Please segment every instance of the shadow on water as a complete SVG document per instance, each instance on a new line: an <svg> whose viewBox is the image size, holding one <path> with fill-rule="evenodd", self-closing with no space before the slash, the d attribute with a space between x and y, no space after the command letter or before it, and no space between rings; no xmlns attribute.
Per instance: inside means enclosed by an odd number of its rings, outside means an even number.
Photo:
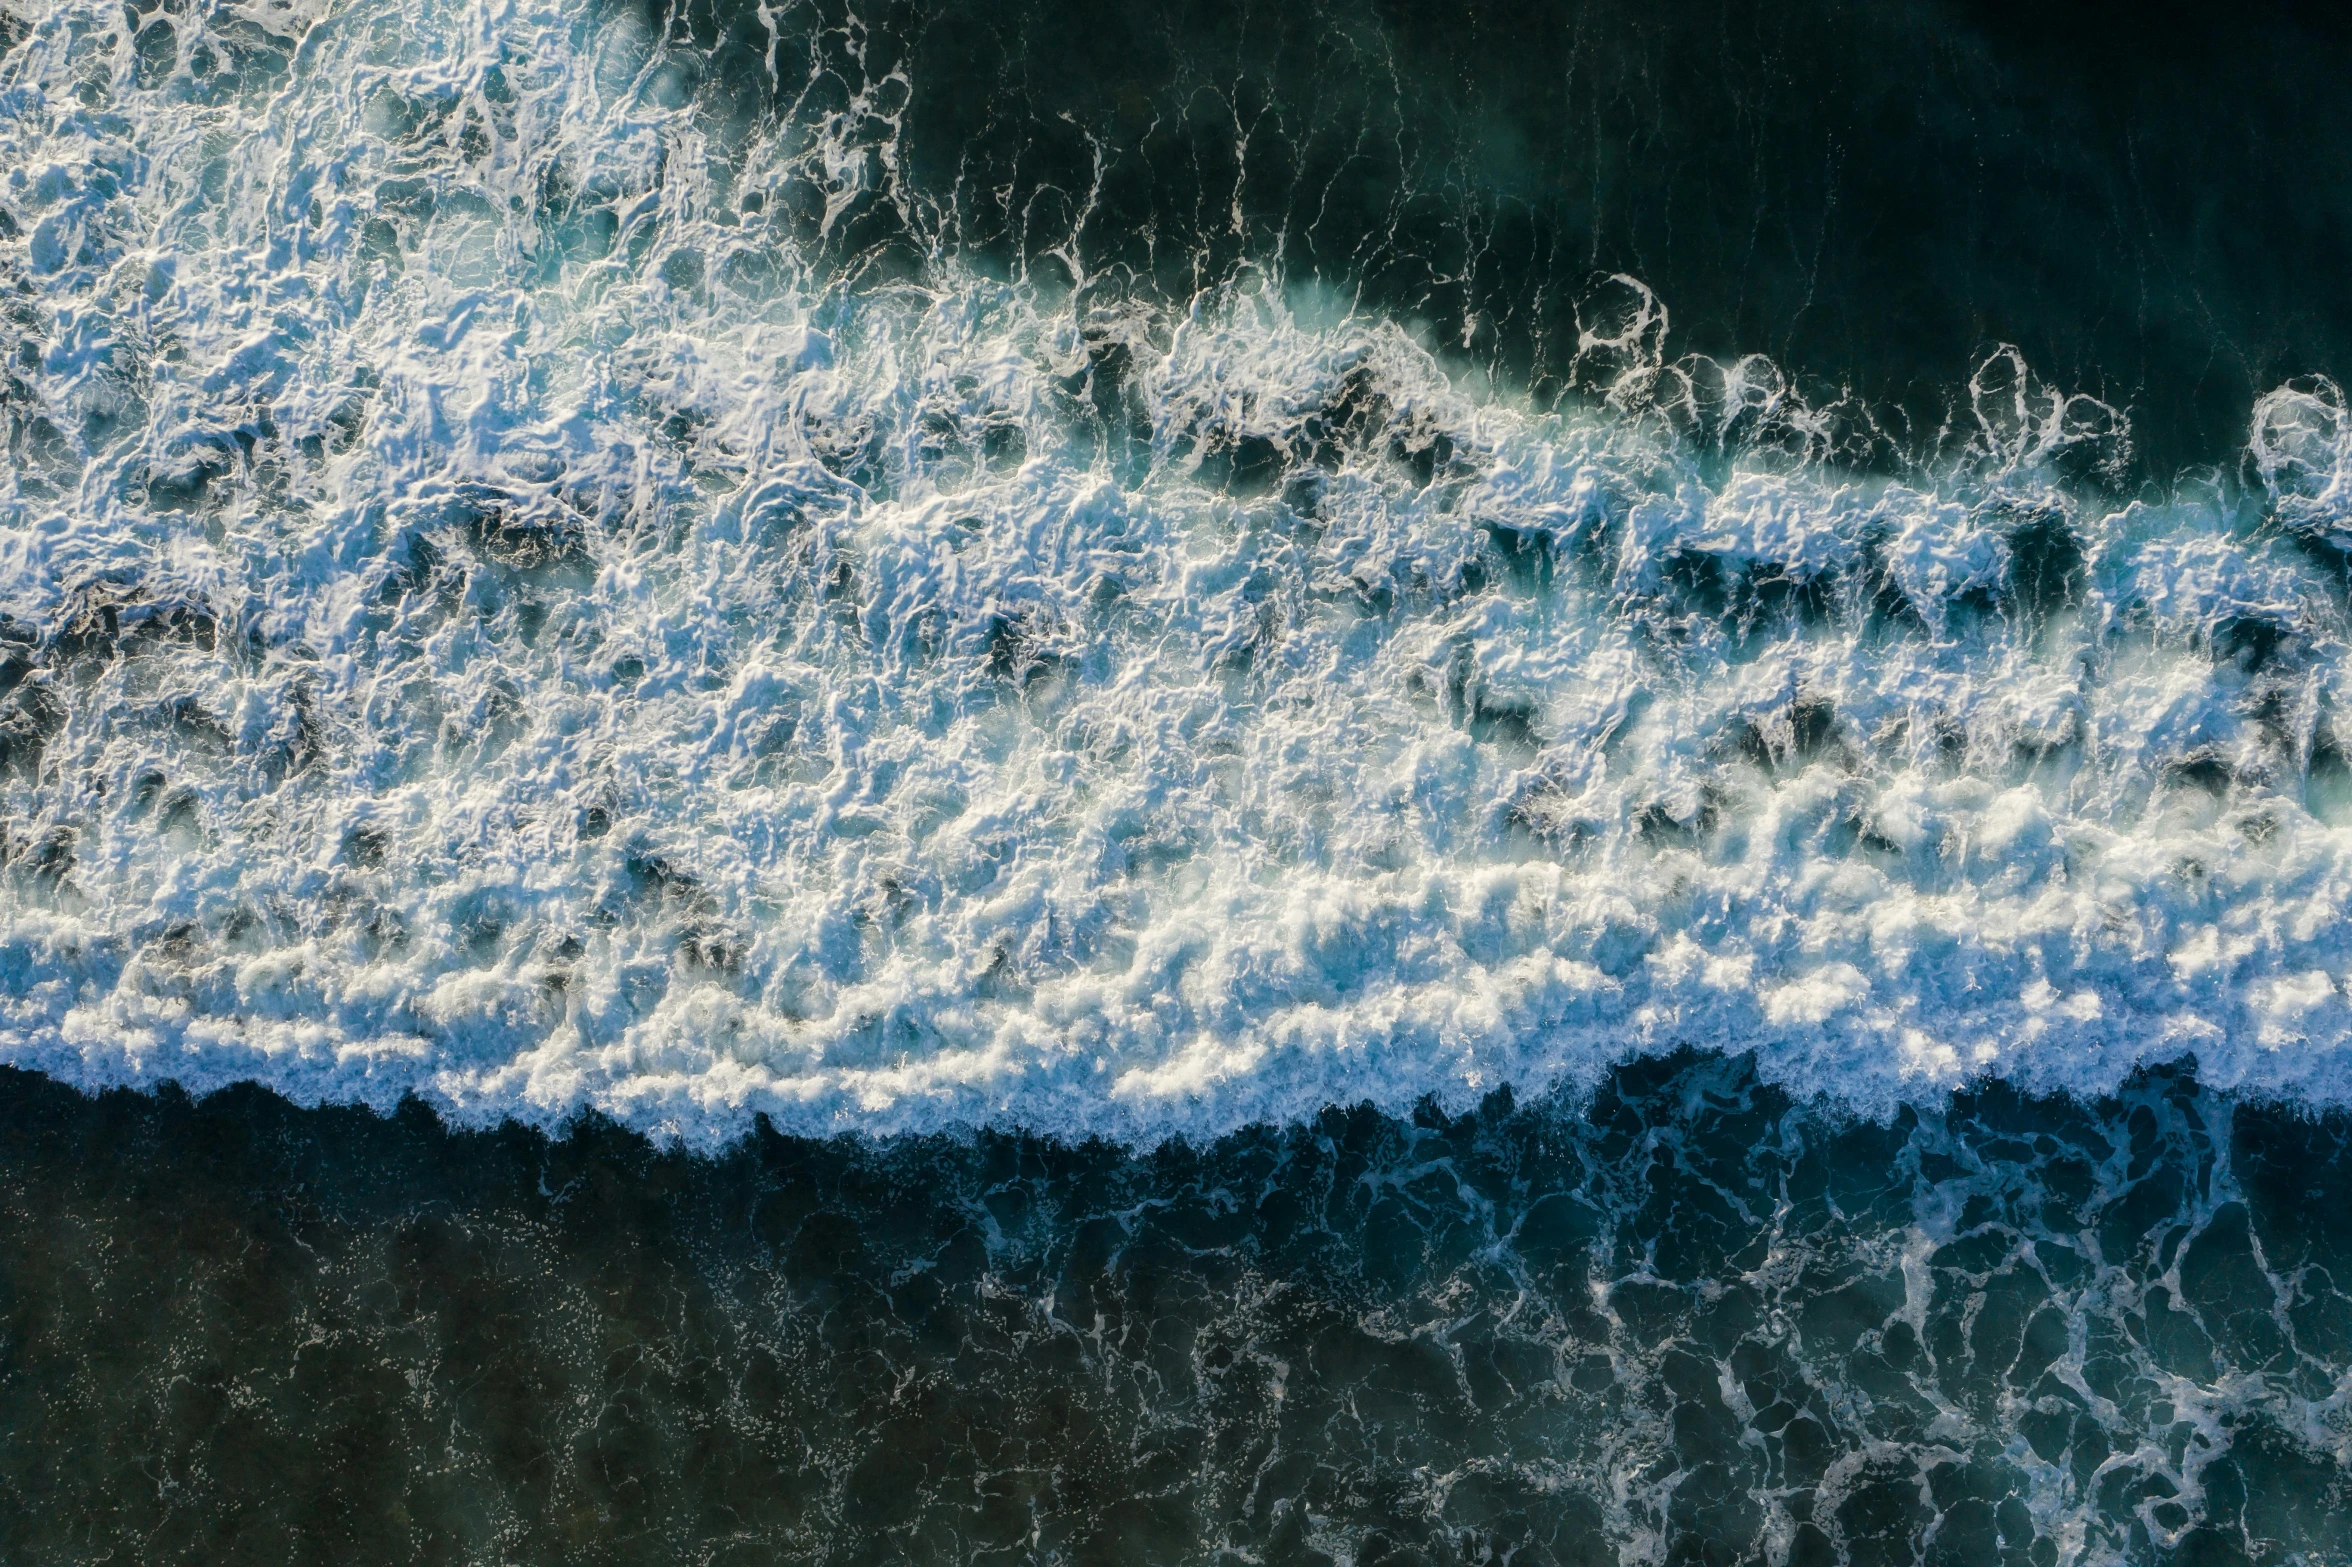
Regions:
<svg viewBox="0 0 2352 1567"><path fill-rule="evenodd" d="M1311 1124L1141 1152L996 1133L869 1144L756 1134L712 1159L665 1150L600 1121L564 1133L447 1130L425 1110L299 1109L262 1090L84 1096L35 1075L0 1071L0 1531L10 1560L765 1561L1772 1562L2341 1561L2352 1546L2339 1392L2352 1365L2352 1120L2235 1104L2168 1070L2092 1106L1987 1088L1876 1126L1792 1103L1735 1060L1690 1055L1624 1066L1584 1102L1399 1119L1333 1109Z"/></svg>

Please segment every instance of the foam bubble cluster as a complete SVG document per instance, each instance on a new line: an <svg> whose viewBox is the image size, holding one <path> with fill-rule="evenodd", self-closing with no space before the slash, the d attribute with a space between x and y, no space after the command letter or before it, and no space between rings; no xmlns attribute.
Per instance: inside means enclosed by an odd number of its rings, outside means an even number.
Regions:
<svg viewBox="0 0 2352 1567"><path fill-rule="evenodd" d="M1216 1129L1365 1098L1390 1107L1583 1082L1624 1053L1695 1044L1753 1053L1768 1077L1868 1105L1983 1074L2098 1090L2146 1060L2195 1053L2206 1082L2342 1097L2352 736L2342 734L2352 437L2332 386L2287 386L2255 409L2246 476L2115 501L2125 417L1994 354L1934 456L1901 458L1861 410L1804 400L1771 364L1668 359L1664 309L1628 279L1608 284L1581 344L1598 398L1545 410L1460 372L1404 325L1252 272L1175 305L1061 274L1004 280L941 250L888 274L814 260L800 228L892 192L889 84L746 126L708 113L699 61L626 10L451 3L162 11L64 5L12 28L0 84L10 446L0 529L7 869L0 904L0 1056L87 1082L260 1079L303 1099L424 1097L458 1116L556 1118L583 1106L702 1139L747 1122L879 1131L977 1119L1139 1135Z"/></svg>

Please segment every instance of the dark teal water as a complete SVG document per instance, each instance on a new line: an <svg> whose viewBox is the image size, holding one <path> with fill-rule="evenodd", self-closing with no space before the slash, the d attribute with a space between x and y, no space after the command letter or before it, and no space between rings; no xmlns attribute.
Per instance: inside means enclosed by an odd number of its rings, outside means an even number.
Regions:
<svg viewBox="0 0 2352 1567"><path fill-rule="evenodd" d="M1295 0L1281 4L823 4L775 10L785 40L769 73L766 29L751 8L684 6L666 25L710 52L697 88L746 136L776 112L832 112L888 173L845 207L806 191L802 235L870 273L912 275L937 247L1034 274L1182 298L1254 261L1425 323L1432 341L1518 385L1554 393L1578 381L1579 325L1607 325L1591 303L1597 275L1633 274L1669 304L1676 352L1770 355L1818 393L1849 389L1878 412L1894 445L1915 453L1958 425L1967 376L1990 347L2013 342L2044 377L2129 409L2145 474L2235 461L2253 399L2288 378L2352 370L2352 307L2339 283L2352 227L2352 145L2336 109L2352 34L2339 8L2315 5L2034 5L2023 0L1559 5Z"/></svg>
<svg viewBox="0 0 2352 1567"><path fill-rule="evenodd" d="M86 1098L21 1073L0 1076L0 1527L10 1561L1217 1562L2336 1562L2352 1548L2343 1393L2351 1377L2352 1123L2230 1103L2173 1072L2091 1105L1984 1090L1876 1126L1790 1103L1732 1061L1686 1057L1628 1066L1586 1102L1401 1120L1336 1109L1308 1124L1141 1152L995 1133L862 1144L756 1136L714 1160L664 1152L611 1126L453 1134L421 1111L299 1110L264 1092Z"/></svg>

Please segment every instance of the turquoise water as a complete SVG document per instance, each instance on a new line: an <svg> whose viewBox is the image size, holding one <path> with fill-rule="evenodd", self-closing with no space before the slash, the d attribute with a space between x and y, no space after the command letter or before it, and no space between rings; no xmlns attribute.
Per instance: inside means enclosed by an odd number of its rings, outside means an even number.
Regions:
<svg viewBox="0 0 2352 1567"><path fill-rule="evenodd" d="M1093 1559L2343 1561L2346 889L2352 886L2352 310L2341 287L2352 143L2335 108L2352 38L2330 12L1991 6L725 5L255 3L0 9L0 1128L0 1504L29 1558Z"/></svg>

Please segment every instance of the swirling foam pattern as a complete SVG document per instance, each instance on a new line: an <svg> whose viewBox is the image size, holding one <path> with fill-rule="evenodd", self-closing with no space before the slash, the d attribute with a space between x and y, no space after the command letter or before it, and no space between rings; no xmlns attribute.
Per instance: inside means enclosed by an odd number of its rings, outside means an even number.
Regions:
<svg viewBox="0 0 2352 1567"><path fill-rule="evenodd" d="M1670 358L1664 306L1627 278L1599 289L1577 352L1592 398L1541 408L1455 363L1409 321L1249 268L1184 299L1102 284L1077 255L1005 275L948 248L854 267L809 238L894 200L897 78L794 98L792 39L770 30L773 117L716 114L697 58L625 8L436 2L404 7L251 4L202 16L66 4L10 26L0 113L10 459L0 514L7 871L0 906L0 1056L86 1083L259 1079L303 1100L424 1098L461 1118L559 1118L584 1105L699 1141L766 1113L786 1128L886 1130L982 1120L1156 1137L1367 1099L1389 1108L1586 1081L1624 1053L1692 1044L1754 1052L1766 1077L1868 1106L1982 1074L2098 1091L2146 1060L2194 1053L2206 1082L2342 1097L2352 736L2342 735L2349 427L2333 387L2287 386L2255 409L2244 472L2118 499L2125 416L1992 354L1941 442L1895 454L1861 409L1803 398L1771 364Z"/></svg>

